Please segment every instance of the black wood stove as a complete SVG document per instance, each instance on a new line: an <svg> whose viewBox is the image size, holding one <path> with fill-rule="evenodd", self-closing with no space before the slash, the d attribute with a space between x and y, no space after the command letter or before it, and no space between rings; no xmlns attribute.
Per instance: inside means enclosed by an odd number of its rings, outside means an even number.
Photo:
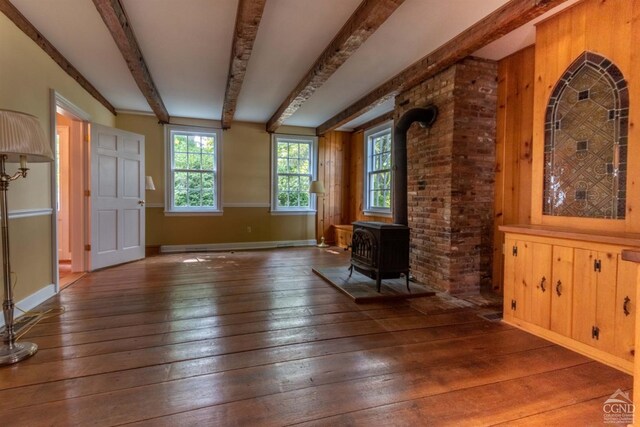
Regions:
<svg viewBox="0 0 640 427"><path fill-rule="evenodd" d="M393 166L393 224L374 222L359 221L353 223L352 248L350 271L350 277L355 270L376 280L377 291L380 292L382 279L397 278L403 273L406 278L407 288L409 292L409 258L410 230L408 226L407 187L407 152L406 134L412 123L417 121L423 127L430 127L435 122L438 112L436 106L432 105L425 108L414 108L406 112L398 121L394 129L393 154L392 162Z"/></svg>
<svg viewBox="0 0 640 427"><path fill-rule="evenodd" d="M353 222L352 249L350 272L357 271L376 280L377 291L380 292L381 279L387 279L398 278L402 272L406 278L407 288L410 292L409 283L409 236L410 230L408 226L397 224L390 224L378 222L359 222Z"/></svg>

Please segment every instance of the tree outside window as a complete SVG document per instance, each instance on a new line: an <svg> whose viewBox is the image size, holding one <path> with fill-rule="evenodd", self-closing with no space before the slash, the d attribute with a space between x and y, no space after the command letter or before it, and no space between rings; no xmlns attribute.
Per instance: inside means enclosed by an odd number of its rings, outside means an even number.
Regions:
<svg viewBox="0 0 640 427"><path fill-rule="evenodd" d="M366 180L365 185L366 211L382 213L390 213L391 209L391 170L392 162L391 158L392 146L392 141L391 124L388 123L371 130L365 133L366 164L365 177Z"/></svg>
<svg viewBox="0 0 640 427"><path fill-rule="evenodd" d="M309 192L310 184L314 176L315 138L295 136L275 135L273 140L274 150L274 202L273 210L292 210L303 211L313 209L312 199Z"/></svg>
<svg viewBox="0 0 640 427"><path fill-rule="evenodd" d="M170 211L216 211L220 210L218 163L219 159L219 134L218 130L204 131L197 131L179 127L172 127L169 131L169 146L170 164L169 170L170 184L169 189Z"/></svg>

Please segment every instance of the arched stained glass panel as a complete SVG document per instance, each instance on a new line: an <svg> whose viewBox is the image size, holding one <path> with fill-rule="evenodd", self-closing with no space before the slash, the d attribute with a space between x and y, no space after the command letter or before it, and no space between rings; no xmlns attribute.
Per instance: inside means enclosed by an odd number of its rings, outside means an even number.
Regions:
<svg viewBox="0 0 640 427"><path fill-rule="evenodd" d="M548 104L545 117L544 188L543 211L545 215L579 217L624 219L626 206L627 147L628 135L629 99L627 83L618 67L606 58L590 52L585 52L573 62L555 86Z"/></svg>

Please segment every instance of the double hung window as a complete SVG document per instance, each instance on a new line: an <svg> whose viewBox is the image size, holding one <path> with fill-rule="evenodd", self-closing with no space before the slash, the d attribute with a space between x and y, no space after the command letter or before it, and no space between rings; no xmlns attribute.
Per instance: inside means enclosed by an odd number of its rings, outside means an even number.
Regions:
<svg viewBox="0 0 640 427"><path fill-rule="evenodd" d="M272 138L273 181L272 188L272 212L290 212L311 211L315 209L315 202L309 190L311 181L315 178L316 147L316 137L286 135L274 134Z"/></svg>
<svg viewBox="0 0 640 427"><path fill-rule="evenodd" d="M380 214L390 214L392 197L391 188L391 171L392 161L391 157L392 149L392 123L388 122L380 126L371 129L365 132L365 151L366 155L365 168L365 181L364 185L365 191L365 213Z"/></svg>
<svg viewBox="0 0 640 427"><path fill-rule="evenodd" d="M221 212L220 183L220 170L221 134L218 129L193 128L181 126L167 126L166 131L167 159L167 182L166 212Z"/></svg>

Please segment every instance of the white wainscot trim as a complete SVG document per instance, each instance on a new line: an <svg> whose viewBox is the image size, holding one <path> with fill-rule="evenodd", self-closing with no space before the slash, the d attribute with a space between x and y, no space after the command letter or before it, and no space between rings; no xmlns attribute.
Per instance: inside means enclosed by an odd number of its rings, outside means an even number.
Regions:
<svg viewBox="0 0 640 427"><path fill-rule="evenodd" d="M40 208L38 209L31 209L15 210L9 211L9 219L21 218L41 216L48 216L53 214L53 208Z"/></svg>
<svg viewBox="0 0 640 427"><path fill-rule="evenodd" d="M237 203L231 202L229 203L225 202L224 204L223 202L223 207L236 208L268 208L272 205L268 202L264 202L264 203L259 202L255 203L251 202L243 203Z"/></svg>
<svg viewBox="0 0 640 427"><path fill-rule="evenodd" d="M294 247L317 246L317 241L312 239L306 240L276 241L248 242L227 243L207 244L181 245L163 245L159 248L161 253L199 252L214 251L246 250L257 249L281 248L288 247Z"/></svg>
<svg viewBox="0 0 640 427"><path fill-rule="evenodd" d="M27 311L31 310L47 300L56 294L55 288L55 284L49 284L18 302L14 305L22 310ZM24 314L17 307L14 312L14 315L16 319L20 317ZM0 327L4 326L4 318L3 315L0 319Z"/></svg>
<svg viewBox="0 0 640 427"><path fill-rule="evenodd" d="M303 216L313 216L317 214L317 210L298 210L300 211L292 210L272 210L271 209L270 214L275 216L282 215Z"/></svg>

